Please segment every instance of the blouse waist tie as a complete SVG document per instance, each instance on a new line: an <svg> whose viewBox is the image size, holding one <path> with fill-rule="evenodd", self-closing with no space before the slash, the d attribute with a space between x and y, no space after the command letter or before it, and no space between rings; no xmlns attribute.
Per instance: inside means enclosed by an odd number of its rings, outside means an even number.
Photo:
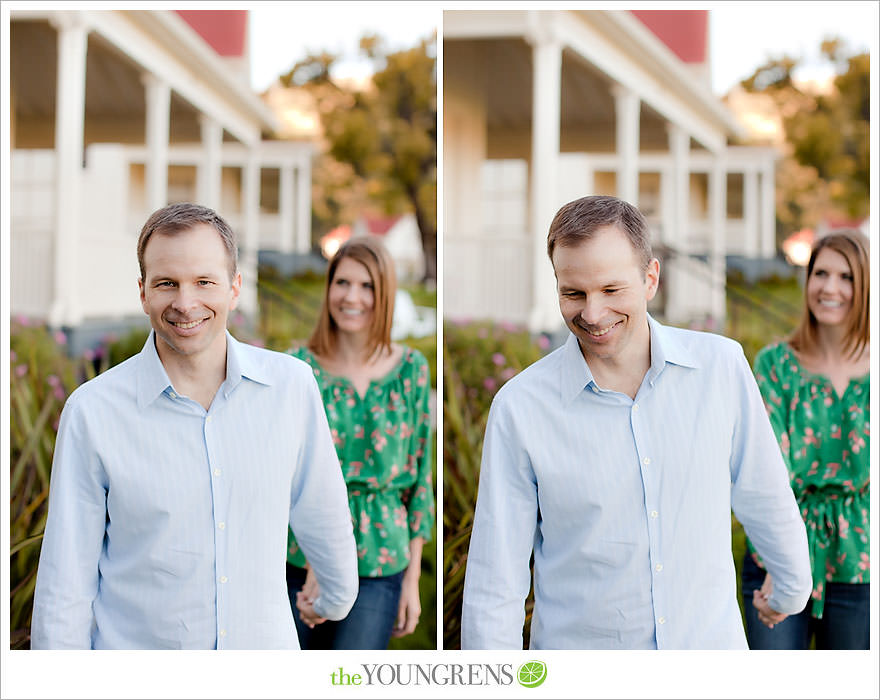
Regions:
<svg viewBox="0 0 880 700"><path fill-rule="evenodd" d="M867 485L857 492L837 486L827 485L819 489L809 486L797 499L805 522L810 558L812 565L813 589L811 596L813 602L811 616L821 620L824 611L825 587L827 576L827 557L834 537L838 534L840 513L843 506L849 506L854 502L856 495L867 495Z"/></svg>

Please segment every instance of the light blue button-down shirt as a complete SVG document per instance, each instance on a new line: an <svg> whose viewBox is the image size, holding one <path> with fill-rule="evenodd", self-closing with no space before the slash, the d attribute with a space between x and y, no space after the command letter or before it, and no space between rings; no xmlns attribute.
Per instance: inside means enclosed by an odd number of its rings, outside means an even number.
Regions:
<svg viewBox="0 0 880 700"><path fill-rule="evenodd" d="M292 357L239 343L227 333L227 374L209 409L175 391L157 354L152 332L141 353L79 387L69 398L62 414L53 462L48 517L37 576L32 627L32 648L78 648L299 649L286 586L287 523L292 527L318 577L322 592L315 604L316 612L333 620L346 616L358 591L356 554L346 490L311 368Z"/></svg>
<svg viewBox="0 0 880 700"><path fill-rule="evenodd" d="M777 612L796 613L804 608L812 587L805 529L789 484L788 476L751 371L738 343L719 336L665 327L650 319L651 366L634 398L597 386L572 334L566 344L513 378L496 394L487 425L474 527L468 556L462 619L463 649L522 648L525 598L530 587L529 558L534 551L535 606L531 626L531 647L580 649L747 648L737 601L735 569L731 551L731 506L776 581L770 604Z"/></svg>

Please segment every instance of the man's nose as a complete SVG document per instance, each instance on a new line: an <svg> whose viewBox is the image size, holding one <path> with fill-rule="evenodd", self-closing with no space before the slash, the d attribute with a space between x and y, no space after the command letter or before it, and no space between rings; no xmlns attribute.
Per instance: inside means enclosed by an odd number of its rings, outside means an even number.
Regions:
<svg viewBox="0 0 880 700"><path fill-rule="evenodd" d="M588 295L585 300L580 315L583 321L589 325L594 325L600 320L604 312L605 307L603 299L596 295Z"/></svg>
<svg viewBox="0 0 880 700"><path fill-rule="evenodd" d="M173 309L180 311L188 311L198 305L198 300L196 290L188 285L179 285L172 303Z"/></svg>

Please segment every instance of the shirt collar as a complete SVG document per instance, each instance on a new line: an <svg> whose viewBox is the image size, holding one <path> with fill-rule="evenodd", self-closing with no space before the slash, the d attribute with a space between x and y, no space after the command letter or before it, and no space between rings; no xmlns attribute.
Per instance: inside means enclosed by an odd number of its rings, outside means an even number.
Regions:
<svg viewBox="0 0 880 700"><path fill-rule="evenodd" d="M137 397L138 407L142 408L154 401L161 394L172 387L170 380L157 352L155 342L155 331L151 330L148 338L140 354L137 388ZM243 378L265 385L271 385L271 379L264 366L258 362L254 354L246 351L239 342L226 330L227 350L226 378L220 389L227 397Z"/></svg>
<svg viewBox="0 0 880 700"><path fill-rule="evenodd" d="M696 356L678 340L671 331L648 315L651 343L651 365L647 376L652 385L668 363L691 368L699 367ZM561 395L564 404L568 404L586 388L595 382L588 364L583 357L576 336L570 332L562 351Z"/></svg>

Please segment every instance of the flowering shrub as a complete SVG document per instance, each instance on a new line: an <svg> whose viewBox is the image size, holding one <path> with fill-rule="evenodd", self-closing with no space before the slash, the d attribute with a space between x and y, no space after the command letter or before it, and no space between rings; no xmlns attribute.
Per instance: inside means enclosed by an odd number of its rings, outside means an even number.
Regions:
<svg viewBox="0 0 880 700"><path fill-rule="evenodd" d="M464 575L476 496L483 436L491 402L498 389L509 379L542 356L551 346L545 335L534 339L523 329L512 324L476 323L447 323L444 327L444 455L444 648L459 648L460 620ZM527 602L527 615L531 609Z"/></svg>

